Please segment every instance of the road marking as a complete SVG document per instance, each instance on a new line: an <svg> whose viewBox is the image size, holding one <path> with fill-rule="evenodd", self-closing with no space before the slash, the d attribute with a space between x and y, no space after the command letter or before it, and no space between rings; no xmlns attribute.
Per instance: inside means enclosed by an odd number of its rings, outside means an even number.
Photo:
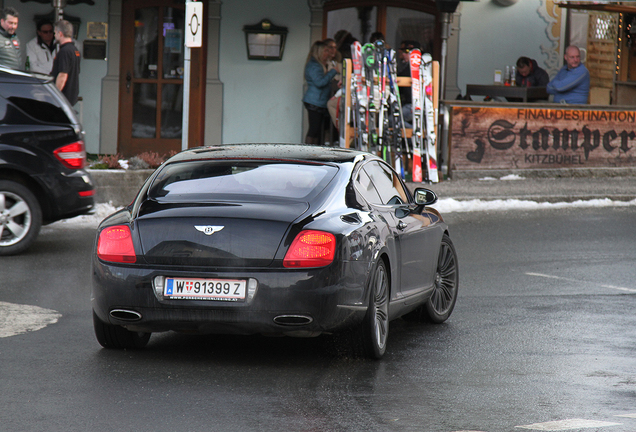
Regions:
<svg viewBox="0 0 636 432"><path fill-rule="evenodd" d="M55 324L62 315L56 311L49 309L42 308L37 306L16 304L4 302L0 302L0 338L8 337L39 330L51 324Z"/></svg>
<svg viewBox="0 0 636 432"><path fill-rule="evenodd" d="M520 426L516 426L516 428L520 428L545 431L556 431L576 429L605 427L622 425L620 423L616 423L599 421L582 419L566 419L568 420L554 421Z"/></svg>
<svg viewBox="0 0 636 432"><path fill-rule="evenodd" d="M551 275L542 274L538 273L526 272L525 274L530 276L534 276L548 278L561 280L578 283L585 283L590 284L593 282L584 281L568 278ZM612 285L607 285L601 284L600 287L619 290L629 292L636 293L636 289L616 286Z"/></svg>
<svg viewBox="0 0 636 432"><path fill-rule="evenodd" d="M627 414L621 415L617 415L617 417L634 418L636 418L636 413L632 413L634 414Z"/></svg>

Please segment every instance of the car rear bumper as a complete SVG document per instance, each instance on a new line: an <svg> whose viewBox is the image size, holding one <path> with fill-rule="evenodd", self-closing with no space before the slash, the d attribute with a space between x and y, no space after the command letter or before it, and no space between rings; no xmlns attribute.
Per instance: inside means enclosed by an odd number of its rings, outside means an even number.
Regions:
<svg viewBox="0 0 636 432"><path fill-rule="evenodd" d="M90 213L94 208L94 194L95 192L93 180L88 172L82 169L73 171L70 173L60 172L48 173L39 177L39 182L47 187L48 211L46 211L44 217L47 222L54 222L61 219L69 218L84 214Z"/></svg>
<svg viewBox="0 0 636 432"><path fill-rule="evenodd" d="M115 325L120 325L134 331L156 332L169 330L202 333L245 334L284 334L298 336L313 336L325 332L333 332L355 325L363 319L368 305L368 296L364 284L352 282L365 280L368 264L360 262L335 263L327 268L307 270L273 270L234 272L161 271L105 264L94 258L93 269L93 289L92 302L94 311L102 321ZM258 283L252 299L240 302L201 300L164 300L156 294L153 281L156 276L234 278L254 278Z"/></svg>

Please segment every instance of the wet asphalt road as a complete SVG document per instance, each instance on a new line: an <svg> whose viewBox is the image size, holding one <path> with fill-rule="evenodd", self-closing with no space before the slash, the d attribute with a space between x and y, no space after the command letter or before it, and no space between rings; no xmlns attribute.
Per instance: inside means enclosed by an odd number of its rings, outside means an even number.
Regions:
<svg viewBox="0 0 636 432"><path fill-rule="evenodd" d="M517 426L570 419L604 422L593 427L569 430L621 432L636 431L636 418L617 416L636 414L636 252L635 207L618 208L465 213L450 214L446 218L460 258L460 298L448 323L437 326L395 320L392 324L387 356L380 361L347 358L332 350L328 338L305 339L178 335L173 333L154 335L144 351L109 351L101 349L93 337L90 307L89 255L94 236L92 230L45 227L35 246L25 256L0 258L0 302L35 305L60 312L61 320L40 330L0 339L0 430L15 431L203 431L464 431L524 431Z"/></svg>

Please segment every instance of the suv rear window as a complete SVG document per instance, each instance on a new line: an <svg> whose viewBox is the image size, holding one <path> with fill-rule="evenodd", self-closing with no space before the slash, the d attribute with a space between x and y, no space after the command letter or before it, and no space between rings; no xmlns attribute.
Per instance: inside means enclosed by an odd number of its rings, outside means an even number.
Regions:
<svg viewBox="0 0 636 432"><path fill-rule="evenodd" d="M35 84L14 84L4 83L1 87L0 92L6 99L30 116L35 119L46 123L77 124L78 122L70 106L67 101L62 99L64 97L55 87L52 83L33 85Z"/></svg>
<svg viewBox="0 0 636 432"><path fill-rule="evenodd" d="M335 166L301 164L234 161L196 161L171 164L163 168L153 183L149 191L149 197L162 202L204 202L217 199L228 200L241 200L241 195L255 195L281 199L304 200L322 190L336 174L338 170Z"/></svg>

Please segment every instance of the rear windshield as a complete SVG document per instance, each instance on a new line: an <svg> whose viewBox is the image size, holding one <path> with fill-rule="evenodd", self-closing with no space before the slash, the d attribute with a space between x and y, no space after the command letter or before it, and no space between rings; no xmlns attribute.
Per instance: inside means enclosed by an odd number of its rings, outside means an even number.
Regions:
<svg viewBox="0 0 636 432"><path fill-rule="evenodd" d="M32 84L11 84L7 83L2 85L1 93L5 98L32 117L39 121L48 123L77 124L79 123L74 113L72 108L59 91L52 83L40 84L36 85Z"/></svg>
<svg viewBox="0 0 636 432"><path fill-rule="evenodd" d="M214 200L237 200L246 199L250 196L265 196L278 199L305 200L321 191L335 175L338 169L333 166L284 163L243 162L231 161L194 161L171 164L165 167L154 181L149 191L150 198L167 202L204 202Z"/></svg>

